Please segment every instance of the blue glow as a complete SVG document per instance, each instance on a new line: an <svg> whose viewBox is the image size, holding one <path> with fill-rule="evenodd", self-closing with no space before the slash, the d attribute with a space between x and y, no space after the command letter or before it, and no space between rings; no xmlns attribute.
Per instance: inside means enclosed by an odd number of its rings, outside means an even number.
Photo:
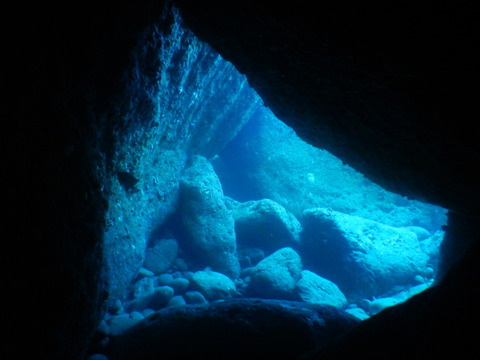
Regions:
<svg viewBox="0 0 480 360"><path fill-rule="evenodd" d="M146 127L132 126L116 156L117 177L112 180L110 202L105 239L110 286L109 312L106 319L112 334L119 334L152 312L166 307L200 304L231 298L256 297L332 305L364 319L429 287L435 276L446 217L444 209L404 198L379 187L329 153L305 143L267 108L260 105L261 100L235 68L174 21L171 31L164 34L154 32L152 43L163 43L161 49L145 46L140 48L131 87L132 103L128 118L144 116ZM142 63L154 57L161 59L153 80Z"/></svg>

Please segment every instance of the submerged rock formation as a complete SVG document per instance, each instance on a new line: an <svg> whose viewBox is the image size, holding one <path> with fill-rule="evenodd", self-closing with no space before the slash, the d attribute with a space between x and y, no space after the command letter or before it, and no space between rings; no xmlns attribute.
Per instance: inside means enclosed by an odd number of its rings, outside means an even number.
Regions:
<svg viewBox="0 0 480 360"><path fill-rule="evenodd" d="M205 266L210 266L216 271L223 273L232 278L238 278L240 270L237 254L234 220L230 212L226 207L221 185L213 169L208 160L200 156L194 156L181 179L180 192L180 214L189 243L189 247L196 258Z"/></svg>
<svg viewBox="0 0 480 360"><path fill-rule="evenodd" d="M224 84L235 95L248 84L225 71L219 83L182 72L195 62L207 77L211 60L202 50L204 46L181 29L164 1L99 3L80 2L12 4L11 13L20 15L5 22L7 70L1 80L7 90L5 129L2 133L7 211L6 232L15 240L2 241L2 290L6 294L1 323L7 328L1 358L28 358L34 348L37 359L84 359L95 329L101 323L107 298L119 298L141 265L151 231L174 209L180 176L187 155L216 153L227 140L212 134L230 129L232 135L243 120L225 123L221 119L233 119L238 111L211 113L195 123L203 102L192 102L201 91L215 103L224 104L234 99L210 84ZM392 357L409 358L414 354L426 359L460 350L473 358L478 357L477 334L470 329L478 322L477 299L480 250L478 246L479 150L475 127L477 70L476 4L462 1L435 5L422 1L399 5L388 2L331 1L320 4L307 2L266 4L262 2L176 0L190 28L236 66L279 118L293 126L300 136L330 151L380 184L403 195L437 204L451 210L440 260L442 271L436 286L401 305L390 308L368 320L317 355L321 358ZM288 334L274 337L272 348L295 355L334 340L322 331L322 341L305 344L309 337L288 327ZM156 56L176 43L182 46L168 56ZM255 100L237 106L253 110ZM143 176L154 168L158 172L151 177ZM250 315L262 320L262 310ZM282 318L275 311L267 320ZM169 94L157 102L161 90ZM329 332L336 322L325 322ZM297 324L301 315L290 318ZM180 69L172 66L179 59Z"/></svg>
<svg viewBox="0 0 480 360"><path fill-rule="evenodd" d="M302 241L303 254L307 265L338 285L348 296L355 298L369 298L379 295L397 285L406 285L413 282L414 276L428 274L433 275L429 266L429 257L422 251L417 235L406 229L396 228L358 217L344 214L327 209L318 208L304 211L304 231Z"/></svg>

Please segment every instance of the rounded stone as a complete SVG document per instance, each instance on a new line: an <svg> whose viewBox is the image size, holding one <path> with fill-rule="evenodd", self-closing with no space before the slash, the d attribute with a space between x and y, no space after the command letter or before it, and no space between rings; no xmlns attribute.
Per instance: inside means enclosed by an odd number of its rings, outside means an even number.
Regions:
<svg viewBox="0 0 480 360"><path fill-rule="evenodd" d="M205 298L200 292L196 291L189 291L184 294L184 297L187 304L203 304L208 302Z"/></svg>
<svg viewBox="0 0 480 360"><path fill-rule="evenodd" d="M175 295L177 296L173 296L168 303L167 306L171 307L172 306L181 306L186 305L186 302L183 296L179 295Z"/></svg>
<svg viewBox="0 0 480 360"><path fill-rule="evenodd" d="M195 288L199 290L205 297L207 299L212 301L222 299L233 297L236 293L236 287L234 282L227 276L217 272L211 271L199 271L194 274L194 276L192 280Z"/></svg>
<svg viewBox="0 0 480 360"><path fill-rule="evenodd" d="M183 294L189 286L190 285L190 281L182 277L181 277L174 279L170 284L170 285L174 290L175 295Z"/></svg>

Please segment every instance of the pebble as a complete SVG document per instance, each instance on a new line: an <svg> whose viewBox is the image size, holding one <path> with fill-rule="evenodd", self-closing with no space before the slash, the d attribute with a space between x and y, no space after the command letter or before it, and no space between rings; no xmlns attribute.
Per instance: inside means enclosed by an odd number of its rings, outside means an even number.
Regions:
<svg viewBox="0 0 480 360"><path fill-rule="evenodd" d="M190 284L189 280L185 279L185 278L180 277L175 279L170 283L170 285L174 290L175 295L179 295L184 293L189 286Z"/></svg>
<svg viewBox="0 0 480 360"><path fill-rule="evenodd" d="M142 267L138 272L137 274L137 278L138 280L144 277L153 277L154 275L155 274L151 271Z"/></svg>
<svg viewBox="0 0 480 360"><path fill-rule="evenodd" d="M173 296L168 303L167 306L179 306L186 305L186 302L183 296L179 295L175 295L177 296Z"/></svg>
<svg viewBox="0 0 480 360"><path fill-rule="evenodd" d="M166 274L161 274L161 275L157 277L157 281L158 285L162 286L167 285L168 287L173 280L173 278L172 274L168 274L164 273Z"/></svg>
<svg viewBox="0 0 480 360"><path fill-rule="evenodd" d="M153 309L154 310L158 310L166 306L172 298L174 294L174 290L172 287L168 286L161 286L156 288L152 297L149 304L149 308Z"/></svg>
<svg viewBox="0 0 480 360"><path fill-rule="evenodd" d="M208 302L205 298L200 292L196 291L189 291L184 294L184 297L187 304L203 304Z"/></svg>
<svg viewBox="0 0 480 360"><path fill-rule="evenodd" d="M190 271L188 271L183 274L183 278L188 279L186 280L192 281L193 277L194 277L194 273Z"/></svg>

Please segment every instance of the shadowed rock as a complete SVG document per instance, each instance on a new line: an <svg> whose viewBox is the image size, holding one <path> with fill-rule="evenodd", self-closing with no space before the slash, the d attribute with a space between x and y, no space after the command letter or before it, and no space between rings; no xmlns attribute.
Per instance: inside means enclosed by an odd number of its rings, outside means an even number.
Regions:
<svg viewBox="0 0 480 360"><path fill-rule="evenodd" d="M333 307L286 301L251 299L238 299L203 305L196 305L168 308L158 311L124 334L111 338L109 358L113 360L141 360L165 358L186 359L221 359L254 358L293 359L302 354L334 339L356 324L357 320L350 315Z"/></svg>

